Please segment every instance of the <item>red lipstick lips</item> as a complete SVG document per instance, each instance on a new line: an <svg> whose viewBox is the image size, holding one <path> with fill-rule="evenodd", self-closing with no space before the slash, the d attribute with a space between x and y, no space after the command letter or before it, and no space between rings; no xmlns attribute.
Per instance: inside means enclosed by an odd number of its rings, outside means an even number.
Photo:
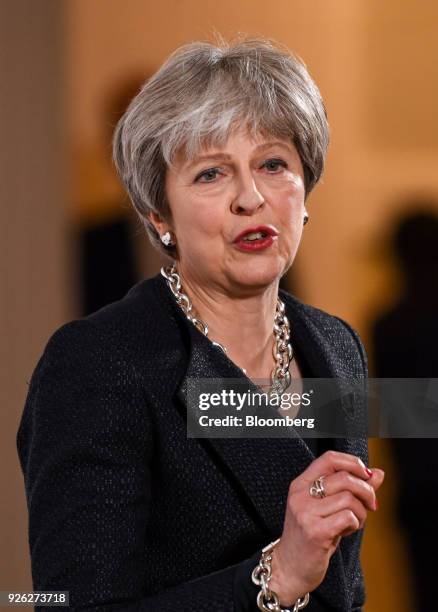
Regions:
<svg viewBox="0 0 438 612"><path fill-rule="evenodd" d="M267 248L272 245L275 239L278 235L278 232L271 226L262 225L254 227L248 228L240 233L234 240L234 245L241 250L252 252L266 249Z"/></svg>

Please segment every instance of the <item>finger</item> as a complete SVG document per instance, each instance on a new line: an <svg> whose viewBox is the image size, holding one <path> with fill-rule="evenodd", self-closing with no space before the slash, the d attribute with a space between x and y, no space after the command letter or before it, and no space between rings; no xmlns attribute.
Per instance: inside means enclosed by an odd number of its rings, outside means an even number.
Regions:
<svg viewBox="0 0 438 612"><path fill-rule="evenodd" d="M323 483L326 496L331 496L344 491L349 491L365 505L369 510L376 510L376 506L375 501L376 497L374 488L368 483L370 482L357 477L346 471L342 470L326 477L324 479Z"/></svg>
<svg viewBox="0 0 438 612"><path fill-rule="evenodd" d="M385 477L385 472L382 470L378 468L372 468L372 476L367 481L373 488L375 492L379 489L383 482Z"/></svg>
<svg viewBox="0 0 438 612"><path fill-rule="evenodd" d="M321 499L319 503L314 505L314 510L320 518L325 518L344 510L351 510L359 521L361 527L363 526L367 517L367 510L360 500L355 497L350 491L343 491L341 492Z"/></svg>
<svg viewBox="0 0 438 612"><path fill-rule="evenodd" d="M343 470L347 471L362 479L368 480L371 476L362 460L358 457L350 454L329 450L314 460L302 474L294 480L296 490L297 489L303 488L322 475L328 475Z"/></svg>
<svg viewBox="0 0 438 612"><path fill-rule="evenodd" d="M322 540L329 540L332 542L337 539L336 545L338 542L338 538L341 536L347 535L356 531L360 528L360 521L352 511L348 509L343 509L327 517L320 520L317 531L318 537Z"/></svg>

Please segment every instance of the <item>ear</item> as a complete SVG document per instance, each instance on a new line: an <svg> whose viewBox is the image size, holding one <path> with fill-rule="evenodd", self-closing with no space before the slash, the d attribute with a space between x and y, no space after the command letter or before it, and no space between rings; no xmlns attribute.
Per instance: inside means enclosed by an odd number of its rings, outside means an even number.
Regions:
<svg viewBox="0 0 438 612"><path fill-rule="evenodd" d="M171 229L170 228L166 222L162 219L158 213L151 211L148 215L148 217L151 222L154 226L160 237L162 235L167 231Z"/></svg>

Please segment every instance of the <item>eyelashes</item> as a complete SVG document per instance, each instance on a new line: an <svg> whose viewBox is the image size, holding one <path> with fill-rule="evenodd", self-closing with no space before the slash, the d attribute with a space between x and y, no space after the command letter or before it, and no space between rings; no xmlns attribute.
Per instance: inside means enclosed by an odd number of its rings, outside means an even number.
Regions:
<svg viewBox="0 0 438 612"><path fill-rule="evenodd" d="M216 175L220 172L220 168L211 168L201 173L195 178L195 182L213 182L210 180L201 181L200 179L204 177L216 178Z"/></svg>
<svg viewBox="0 0 438 612"><path fill-rule="evenodd" d="M195 182L202 183L212 183L219 173L221 174L221 167L213 167L205 170L196 176ZM265 161L260 167L261 168L265 167L268 171L268 174L280 174L279 172L275 172L271 171L273 166L280 167L287 169L289 165L284 160L277 158L272 158ZM200 180L206 177L207 180Z"/></svg>
<svg viewBox="0 0 438 612"><path fill-rule="evenodd" d="M288 165L284 160L280 159L268 159L262 166L262 167L266 167L269 165L273 165L280 166L287 169Z"/></svg>

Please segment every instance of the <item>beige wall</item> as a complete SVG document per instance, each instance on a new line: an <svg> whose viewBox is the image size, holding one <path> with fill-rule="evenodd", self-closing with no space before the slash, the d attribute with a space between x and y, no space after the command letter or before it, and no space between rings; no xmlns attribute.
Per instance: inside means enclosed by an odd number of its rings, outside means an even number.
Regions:
<svg viewBox="0 0 438 612"><path fill-rule="evenodd" d="M36 197L26 192L21 199L22 215L10 225L13 262L17 271L8 292L17 291L18 311L9 314L17 328L15 376L9 386L8 404L21 411L22 383L42 341L61 319L71 318L72 302L65 288L70 273L65 254L64 213L73 224L114 213L101 204L121 192L109 165L109 151L103 140L102 114L106 97L127 75L150 74L177 45L195 39L211 39L215 30L226 36L241 32L272 37L286 44L305 60L326 101L332 133L326 176L309 200L311 218L295 265L303 299L348 319L367 340L367 327L375 312L390 299L397 284L379 246L399 205L399 197L419 188L438 192L438 122L435 115L438 104L438 82L436 78L438 3L409 0L315 0L311 2L291 0L201 0L70 0L63 3L39 2L38 9L63 5L66 11L66 57L48 63L57 74L49 73L46 93L51 104L52 87L65 83L65 131L70 153L69 209L61 210L55 203L52 180L39 187ZM371 443L373 462L388 469L380 515L369 518L364 556L369 596L368 612L410 609L407 571L403 559L403 547L392 521L391 459L384 444ZM26 554L21 529L25 515L16 473L11 481L18 503L17 554L8 574L17 578L12 584L22 584L26 576ZM44 154L50 169L56 168L58 134L44 114L41 121L54 139ZM144 240L137 239L145 275L155 272L158 264ZM38 27L46 30L48 45L59 45L60 24L39 18ZM20 45L21 32L10 31L11 44ZM38 52L34 58L26 56L29 70L40 61ZM27 249L24 257L18 253L23 243ZM44 294L38 293L38 284L44 283ZM30 347L25 341L30 333ZM7 536L8 549L13 544Z"/></svg>
<svg viewBox="0 0 438 612"><path fill-rule="evenodd" d="M0 590L31 587L27 539L27 518L22 474L19 467L15 444L15 437L28 388L27 384L43 346L54 329L76 313L75 294L72 290L71 264L72 255L66 216L65 153L62 134L66 118L63 109L64 88L63 19L62 5L54 0L38 3L22 0L0 1L1 78L0 217L1 282L0 319L0 384L1 414L0 441L1 453Z"/></svg>

